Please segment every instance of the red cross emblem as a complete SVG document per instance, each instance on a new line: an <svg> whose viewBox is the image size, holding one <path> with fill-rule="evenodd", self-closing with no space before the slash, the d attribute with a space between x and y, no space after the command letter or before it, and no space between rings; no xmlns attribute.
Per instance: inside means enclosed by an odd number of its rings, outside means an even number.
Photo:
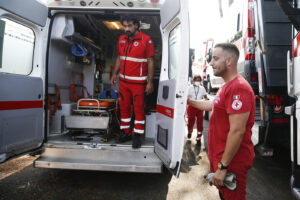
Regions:
<svg viewBox="0 0 300 200"><path fill-rule="evenodd" d="M242 106L242 102L239 100L234 100L232 104L232 108L235 110L240 110Z"/></svg>

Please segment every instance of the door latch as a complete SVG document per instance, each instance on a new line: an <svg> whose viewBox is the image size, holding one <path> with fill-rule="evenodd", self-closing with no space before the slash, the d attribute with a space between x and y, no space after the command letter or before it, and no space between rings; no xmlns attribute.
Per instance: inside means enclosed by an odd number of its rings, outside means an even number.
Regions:
<svg viewBox="0 0 300 200"><path fill-rule="evenodd" d="M182 98L182 95L176 94L176 98Z"/></svg>

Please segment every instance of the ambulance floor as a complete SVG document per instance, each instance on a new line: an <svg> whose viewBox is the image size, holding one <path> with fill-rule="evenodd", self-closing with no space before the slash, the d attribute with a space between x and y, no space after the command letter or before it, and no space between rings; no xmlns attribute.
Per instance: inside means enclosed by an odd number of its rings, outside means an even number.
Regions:
<svg viewBox="0 0 300 200"><path fill-rule="evenodd" d="M88 143L106 144L113 145L132 145L132 140L126 141L128 142L121 143L118 141L118 137L114 137L107 140L109 141L104 141L102 140L103 136L98 134L90 134L78 133L76 134L68 133L66 134L65 134L49 136L48 139L47 143L56 143L54 144L61 143L75 144ZM152 138L147 138L143 137L142 142L142 146L154 146L154 139Z"/></svg>

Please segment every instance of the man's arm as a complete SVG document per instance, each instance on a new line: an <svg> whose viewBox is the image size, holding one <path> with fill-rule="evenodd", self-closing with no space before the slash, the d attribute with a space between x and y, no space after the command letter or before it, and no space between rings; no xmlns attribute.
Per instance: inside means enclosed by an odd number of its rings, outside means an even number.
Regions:
<svg viewBox="0 0 300 200"><path fill-rule="evenodd" d="M188 98L188 101L187 101L190 106L191 104L191 106L196 108L200 110L209 111L211 111L212 110L213 102L209 100L200 100L200 101Z"/></svg>
<svg viewBox="0 0 300 200"><path fill-rule="evenodd" d="M236 114L230 114L229 117L230 129L227 137L225 149L221 161L223 165L228 166L240 147L244 134L246 130L246 126L250 113L251 112L244 112L246 113ZM217 186L219 185L223 185L223 182L226 175L227 170L222 170L218 169L215 174L213 178L213 184Z"/></svg>
<svg viewBox="0 0 300 200"><path fill-rule="evenodd" d="M111 83L114 87L116 83L117 74L119 72L121 63L121 62L119 54L116 59L114 68L113 73L111 79Z"/></svg>
<svg viewBox="0 0 300 200"><path fill-rule="evenodd" d="M148 76L147 83L145 91L147 95L153 92L154 88L153 85L154 69L154 59L153 57L149 57L147 60L148 64Z"/></svg>

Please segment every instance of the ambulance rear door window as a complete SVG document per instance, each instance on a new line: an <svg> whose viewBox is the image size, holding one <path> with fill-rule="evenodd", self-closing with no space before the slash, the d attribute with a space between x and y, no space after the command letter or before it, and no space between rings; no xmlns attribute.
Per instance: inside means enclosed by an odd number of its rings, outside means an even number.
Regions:
<svg viewBox="0 0 300 200"><path fill-rule="evenodd" d="M34 32L29 28L25 26L5 18L1 18L0 21L0 72L13 74L28 75L31 73L33 64L33 58L35 37Z"/></svg>
<svg viewBox="0 0 300 200"><path fill-rule="evenodd" d="M176 78L177 71L179 67L180 50L181 40L181 25L179 24L170 32L168 42L169 49L168 66L169 67L168 71L169 79L173 79Z"/></svg>

